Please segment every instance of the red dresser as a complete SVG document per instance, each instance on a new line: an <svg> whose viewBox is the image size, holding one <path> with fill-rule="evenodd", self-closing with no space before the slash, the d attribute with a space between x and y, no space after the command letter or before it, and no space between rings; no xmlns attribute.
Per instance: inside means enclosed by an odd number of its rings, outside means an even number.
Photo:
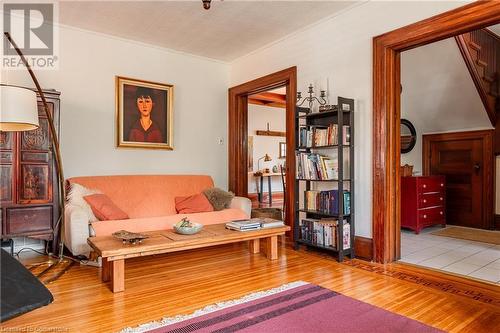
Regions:
<svg viewBox="0 0 500 333"><path fill-rule="evenodd" d="M445 176L419 176L417 177L401 177L401 227L412 229L418 234L425 227L439 224L445 227L446 223L445 206L446 201L445 190Z"/></svg>

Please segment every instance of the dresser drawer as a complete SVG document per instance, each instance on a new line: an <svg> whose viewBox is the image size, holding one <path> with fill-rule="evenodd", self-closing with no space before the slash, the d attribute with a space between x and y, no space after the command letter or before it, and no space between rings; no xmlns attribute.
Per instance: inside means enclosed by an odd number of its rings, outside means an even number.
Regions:
<svg viewBox="0 0 500 333"><path fill-rule="evenodd" d="M425 226L428 225L444 223L445 219L445 208L443 207L436 207L432 208L422 209L418 210L418 224Z"/></svg>
<svg viewBox="0 0 500 333"><path fill-rule="evenodd" d="M35 232L50 231L52 228L52 207L35 207L31 208L15 208L7 210L6 229L6 234L19 234Z"/></svg>
<svg viewBox="0 0 500 333"><path fill-rule="evenodd" d="M419 193L439 192L445 190L445 182L444 177L423 177L418 179L418 185L417 189Z"/></svg>
<svg viewBox="0 0 500 333"><path fill-rule="evenodd" d="M426 208L440 206L444 206L445 204L445 197L444 192L435 192L437 193L420 194L418 198L418 208Z"/></svg>

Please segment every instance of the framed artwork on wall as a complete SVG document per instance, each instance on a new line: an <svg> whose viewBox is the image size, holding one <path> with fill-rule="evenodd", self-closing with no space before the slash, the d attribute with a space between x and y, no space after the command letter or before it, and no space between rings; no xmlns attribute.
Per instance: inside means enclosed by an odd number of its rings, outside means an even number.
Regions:
<svg viewBox="0 0 500 333"><path fill-rule="evenodd" d="M152 82L116 76L115 80L116 88L116 119L117 147L161 149L173 150L173 85Z"/></svg>

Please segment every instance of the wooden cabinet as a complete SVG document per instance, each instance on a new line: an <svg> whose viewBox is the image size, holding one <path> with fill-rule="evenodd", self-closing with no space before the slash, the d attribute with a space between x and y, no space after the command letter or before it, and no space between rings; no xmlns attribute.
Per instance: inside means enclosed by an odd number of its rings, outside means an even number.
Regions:
<svg viewBox="0 0 500 333"><path fill-rule="evenodd" d="M53 231L57 223L59 216L56 167L51 149L52 141L50 134L49 124L39 97L38 101L39 123L40 127L35 130L23 132L0 132L0 176L1 180L0 195L0 204L2 232L2 238L9 238L27 236L47 240L53 240L54 236ZM60 93L53 90L46 90L45 92L50 111L53 117L57 131L59 131Z"/></svg>
<svg viewBox="0 0 500 333"><path fill-rule="evenodd" d="M423 228L434 225L446 226L446 208L445 210L446 198L445 192L446 186L444 176L423 176L419 177L401 177L401 227L413 230L418 234Z"/></svg>

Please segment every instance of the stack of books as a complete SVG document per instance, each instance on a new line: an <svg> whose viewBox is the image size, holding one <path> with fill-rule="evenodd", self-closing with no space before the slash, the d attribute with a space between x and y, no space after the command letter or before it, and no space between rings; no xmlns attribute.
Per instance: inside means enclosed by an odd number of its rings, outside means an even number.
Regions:
<svg viewBox="0 0 500 333"><path fill-rule="evenodd" d="M311 125L305 126L301 126L299 129L299 147L318 147L327 146L338 145L338 124L331 124L328 126ZM350 141L350 126L346 125L343 126L342 141L342 145L349 145Z"/></svg>
<svg viewBox="0 0 500 333"><path fill-rule="evenodd" d="M296 174L299 179L318 180L334 180L338 179L338 158L334 157L331 157L315 153L300 153L300 152L296 154Z"/></svg>
<svg viewBox="0 0 500 333"><path fill-rule="evenodd" d="M262 229L279 227L284 226L284 221L277 220L268 218L265 218L261 220L261 227Z"/></svg>
<svg viewBox="0 0 500 333"><path fill-rule="evenodd" d="M310 190L304 192L304 210L315 211L326 214L335 215L339 215L339 195L338 190L319 191L317 190ZM343 200L343 214L346 215L350 214L350 191L344 191Z"/></svg>
<svg viewBox="0 0 500 333"><path fill-rule="evenodd" d="M247 231L263 229L279 227L284 226L284 222L282 221L272 219L268 218L260 219L262 218L254 218L250 219L236 220L226 223L226 229L241 231Z"/></svg>
<svg viewBox="0 0 500 333"><path fill-rule="evenodd" d="M312 219L308 218L301 220L299 225L300 229L300 239L310 244L325 247L330 247L338 250L338 233L337 229L339 224L337 219ZM344 218L343 225L343 234L342 241L344 250L350 249L350 225Z"/></svg>

